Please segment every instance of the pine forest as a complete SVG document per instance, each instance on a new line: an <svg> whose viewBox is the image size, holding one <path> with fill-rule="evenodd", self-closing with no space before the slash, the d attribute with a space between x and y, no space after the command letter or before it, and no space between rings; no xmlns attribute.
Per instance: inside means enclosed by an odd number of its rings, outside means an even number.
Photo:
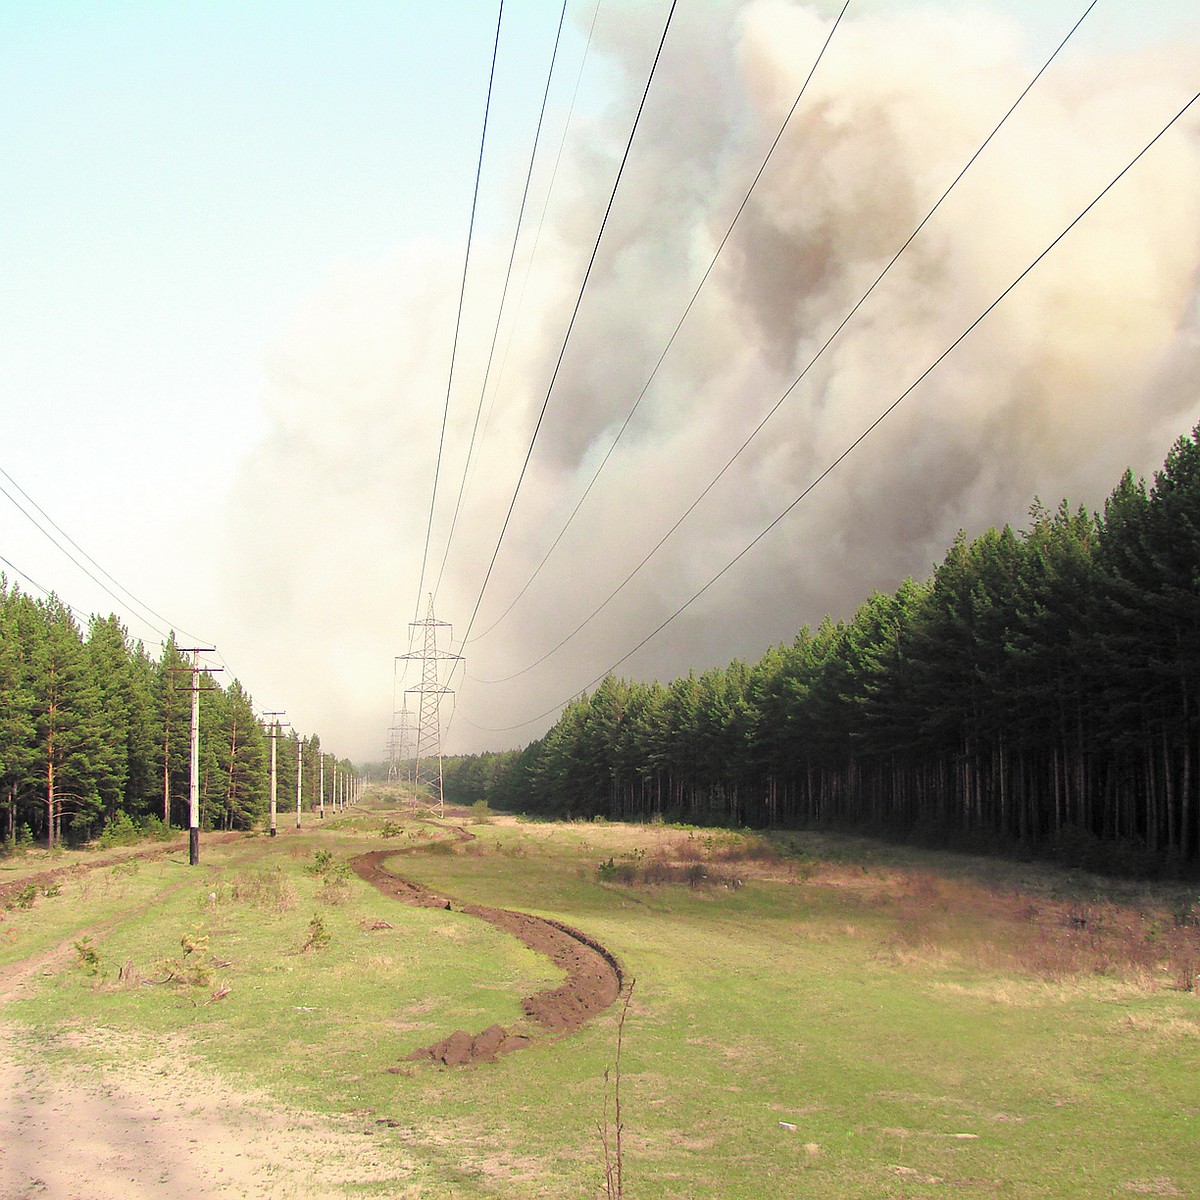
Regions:
<svg viewBox="0 0 1200 1200"><path fill-rule="evenodd" d="M37 840L48 845L82 842L106 829L150 833L188 825L189 808L192 665L170 637L157 662L130 638L117 616L93 617L84 633L68 607L53 594L40 601L11 586L0 574L0 832L8 849ZM236 680L222 688L208 672L201 672L199 791L201 829L248 829L265 814L269 802L270 738L253 709L252 700ZM320 740L285 729L276 738L276 786L281 806L295 803L298 757L305 808L312 808L324 775L325 797L331 797L334 763L327 754L322 773ZM350 762L339 761L336 768L350 773Z"/></svg>
<svg viewBox="0 0 1200 1200"><path fill-rule="evenodd" d="M1196 869L1200 856L1200 438L1199 428L1176 443L1150 485L1127 472L1099 512L1033 503L1027 529L993 528L972 539L960 534L929 578L870 596L849 620L824 620L750 665L742 661L661 684L609 678L568 705L549 733L523 750L456 759L446 765L447 796L543 814L755 826L824 826L978 849L1048 854L1074 865L1142 874Z"/></svg>

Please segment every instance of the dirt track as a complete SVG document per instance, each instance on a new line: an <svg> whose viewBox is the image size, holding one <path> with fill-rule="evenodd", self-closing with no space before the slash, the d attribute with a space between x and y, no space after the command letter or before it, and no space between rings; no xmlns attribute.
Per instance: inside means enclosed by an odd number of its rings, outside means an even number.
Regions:
<svg viewBox="0 0 1200 1200"><path fill-rule="evenodd" d="M180 851L187 852L188 847L185 830L182 841L178 836L170 840L147 847L132 849L119 849L113 853L99 858L78 860L70 865L51 868L24 876L16 880L0 883L0 907L7 905L31 883L39 890L69 877L76 872L110 867L131 859L144 859L163 856ZM244 838L244 834L238 831L205 834L204 844L208 846L222 844Z"/></svg>
<svg viewBox="0 0 1200 1200"><path fill-rule="evenodd" d="M526 913L479 905L460 905L422 885L403 878L382 867L385 860L405 851L389 849L358 855L349 863L357 875L386 895L416 906L455 910L481 919L515 937L532 950L546 955L568 976L561 986L522 998L521 1005L531 1024L523 1030L508 1030L496 1025L473 1036L460 1029L432 1046L412 1052L410 1060L431 1059L451 1065L493 1060L498 1056L526 1046L539 1034L560 1035L574 1031L613 1003L621 992L624 977L618 960L603 946L585 934L566 925ZM472 835L458 828L456 840L469 840Z"/></svg>

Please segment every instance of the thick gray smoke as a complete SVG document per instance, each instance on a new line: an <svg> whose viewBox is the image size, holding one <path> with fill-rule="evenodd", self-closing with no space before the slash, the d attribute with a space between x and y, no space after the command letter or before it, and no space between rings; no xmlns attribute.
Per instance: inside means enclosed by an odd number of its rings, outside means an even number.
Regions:
<svg viewBox="0 0 1200 1200"><path fill-rule="evenodd" d="M637 397L830 29L828 11L782 0L761 0L677 17L506 539L453 686L459 695L448 748L460 751L525 743L553 718L522 725L587 685L718 572L930 365L1094 197L1191 95L1200 43L1104 52L1082 38L1051 68L884 281L700 508L604 613L544 664L502 684L568 634L643 557L800 373L1019 94L1067 27L1034 43L1013 22L979 8L874 12L846 18L701 297L592 494L537 580L501 623L481 637L530 577ZM871 592L929 572L957 531L1022 519L1034 495L1099 506L1125 466L1146 474L1199 415L1200 114L1190 113L811 496L620 673L658 679L760 653L826 613L846 616ZM463 247L413 243L371 269L347 270L311 299L276 352L266 402L273 428L229 504L228 589L248 641L230 652L286 697L298 725L334 733L353 754L379 758L393 700L393 657L410 648ZM617 84L607 113L574 127L531 268L524 239L468 487L443 575L439 571L475 414L508 247L500 232L476 246L424 590L437 586L436 614L463 637L549 381L663 16L640 5L618 13L597 34Z"/></svg>

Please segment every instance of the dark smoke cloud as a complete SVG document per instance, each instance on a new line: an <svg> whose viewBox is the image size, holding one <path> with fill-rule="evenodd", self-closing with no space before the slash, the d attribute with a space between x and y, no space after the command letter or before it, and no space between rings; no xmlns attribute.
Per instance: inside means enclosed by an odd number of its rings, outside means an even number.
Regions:
<svg viewBox="0 0 1200 1200"><path fill-rule="evenodd" d="M712 278L597 487L543 572L500 626L480 636L529 578L640 390L829 30L829 11L778 0L707 6L677 19L524 486L467 654L450 748L517 745L540 733L549 719L504 733L586 685L718 571L894 400L1071 220L1190 95L1198 44L1064 55L746 454L636 581L560 653L507 684L483 684L525 667L576 626L659 538L804 367L1016 97L1052 44L1032 46L1013 22L983 9L874 11L845 21ZM625 675L663 678L761 652L827 612L847 616L869 593L927 573L958 530L1022 519L1035 494L1098 506L1125 466L1147 473L1200 414L1197 273L1200 266L1200 159L1195 115L1173 130L1019 288L809 499L667 631L620 669ZM246 644L233 652L292 700L301 722L336 732L363 757L379 757L393 699L392 656L409 648L452 333L462 247L414 243L369 268L344 270L300 312L276 354L265 404L273 426L229 503L226 565ZM542 401L657 35L662 14L631 4L599 32L616 81L610 111L580 126L543 230L515 326L501 331L504 360L437 600L437 614L463 636ZM477 246L426 588L436 579L466 453L508 246Z"/></svg>

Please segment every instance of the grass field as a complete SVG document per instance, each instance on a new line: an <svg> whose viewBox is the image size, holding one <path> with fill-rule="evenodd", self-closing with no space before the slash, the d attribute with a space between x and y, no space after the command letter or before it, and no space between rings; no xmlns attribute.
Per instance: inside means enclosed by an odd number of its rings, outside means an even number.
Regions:
<svg viewBox="0 0 1200 1200"><path fill-rule="evenodd" d="M132 1056L186 1055L228 1082L314 1113L354 1114L370 1132L370 1169L336 1187L345 1196L559 1198L604 1195L600 1125L622 1006L616 1005L578 1032L479 1066L451 1069L403 1058L454 1030L520 1022L519 997L559 981L553 966L492 927L457 912L410 908L383 897L341 869L349 855L386 845L427 847L394 861L395 870L462 901L516 908L564 921L605 944L636 984L625 1018L621 1063L624 1195L634 1199L775 1197L1043 1197L1200 1196L1200 1000L1194 988L1200 960L1194 889L1113 888L1080 876L810 835L775 844L754 836L650 826L497 822L470 826L476 840L431 851L424 824L382 841L380 829L398 815L364 807L315 827L206 847L198 869L181 854L65 874L58 893L0 913L0 971L31 970L34 985L4 1006L26 1052L67 1070L115 1071ZM1 883L67 859L7 862Z"/></svg>

